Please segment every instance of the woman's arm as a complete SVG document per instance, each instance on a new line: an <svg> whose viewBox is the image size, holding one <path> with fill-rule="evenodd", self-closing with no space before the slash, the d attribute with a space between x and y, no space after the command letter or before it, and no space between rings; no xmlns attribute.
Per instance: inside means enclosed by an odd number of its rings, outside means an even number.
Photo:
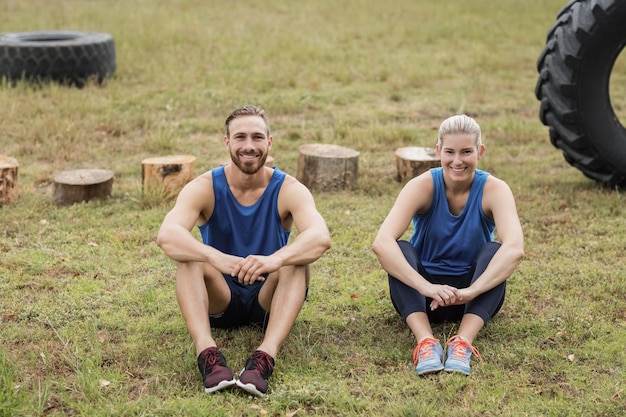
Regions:
<svg viewBox="0 0 626 417"><path fill-rule="evenodd" d="M408 182L399 194L394 204L379 230L373 244L372 249L376 255L383 269L390 275L416 290L421 294L436 301L440 305L444 306L453 303L459 296L458 290L452 286L431 284L410 265L404 256L397 242L407 229L413 216L417 213L425 213L431 205L434 187L431 172L426 172Z"/></svg>

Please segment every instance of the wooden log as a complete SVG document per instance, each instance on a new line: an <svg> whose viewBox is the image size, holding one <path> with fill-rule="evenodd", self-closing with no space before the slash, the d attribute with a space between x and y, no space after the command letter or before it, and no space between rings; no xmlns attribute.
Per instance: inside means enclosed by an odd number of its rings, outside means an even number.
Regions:
<svg viewBox="0 0 626 417"><path fill-rule="evenodd" d="M0 207L10 204L16 201L18 197L18 189L17 185L19 164L17 160L11 157L0 155Z"/></svg>
<svg viewBox="0 0 626 417"><path fill-rule="evenodd" d="M438 167L442 166L440 160L434 148L416 147L410 146L412 147L404 147L396 149L395 151L397 170L397 181L401 182L409 180L432 168Z"/></svg>
<svg viewBox="0 0 626 417"><path fill-rule="evenodd" d="M110 196L114 179L114 174L111 170L97 169L79 169L75 170L65 171L55 174L54 181L53 201L60 205L71 205L80 202L106 198Z"/></svg>
<svg viewBox="0 0 626 417"><path fill-rule="evenodd" d="M142 168L142 193L162 195L166 199L171 199L176 197L185 185L194 178L194 173L196 157L191 155L171 155L169 156L156 157L144 159L141 164Z"/></svg>
<svg viewBox="0 0 626 417"><path fill-rule="evenodd" d="M336 190L355 187L358 179L358 164L359 152L352 149L330 144L306 144L299 147L299 156L297 170L297 179L311 190L316 191Z"/></svg>

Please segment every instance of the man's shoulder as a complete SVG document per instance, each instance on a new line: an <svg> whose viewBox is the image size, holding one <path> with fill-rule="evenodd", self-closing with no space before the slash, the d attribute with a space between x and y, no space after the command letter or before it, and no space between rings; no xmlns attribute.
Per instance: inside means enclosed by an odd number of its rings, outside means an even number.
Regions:
<svg viewBox="0 0 626 417"><path fill-rule="evenodd" d="M212 184L213 182L213 176L216 169L212 169L212 170L207 171L197 176L191 181L187 184L189 185L193 184L194 185L205 186L208 184Z"/></svg>
<svg viewBox="0 0 626 417"><path fill-rule="evenodd" d="M303 192L310 193L307 187L297 179L291 175L286 173L283 173L284 176L281 188L281 193L286 193L290 194Z"/></svg>
<svg viewBox="0 0 626 417"><path fill-rule="evenodd" d="M194 201L197 199L205 201L207 197L213 196L213 182L212 171L208 171L202 174L201 174L193 179L184 186L180 194L184 201L188 201L189 200Z"/></svg>
<svg viewBox="0 0 626 417"><path fill-rule="evenodd" d="M314 206L313 197L309 189L302 183L294 177L285 173L278 197L279 205L291 212L300 207L308 205L310 203Z"/></svg>

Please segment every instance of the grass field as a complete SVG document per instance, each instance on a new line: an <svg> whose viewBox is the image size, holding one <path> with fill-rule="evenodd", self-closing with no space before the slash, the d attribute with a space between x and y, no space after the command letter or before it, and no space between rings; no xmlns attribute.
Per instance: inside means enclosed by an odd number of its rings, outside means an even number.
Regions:
<svg viewBox="0 0 626 417"><path fill-rule="evenodd" d="M538 120L539 103L534 97L535 63L545 43L545 35L566 0L447 1L406 0L230 2L190 0L3 0L0 4L4 32L63 29L108 32L116 38L117 72L101 86L89 84L83 90L52 85L0 87L0 153L19 160L19 200L0 209L0 416L304 416L623 416L626 411L626 214L624 193L597 185L565 162L560 152L549 144L547 128ZM267 397L258 400L235 391L209 395L203 392L192 345L174 298L174 265L154 243L157 231L172 202L145 198L141 192L141 161L148 157L173 154L195 154L197 174L213 168L228 156L222 144L224 118L233 108L250 103L265 107L271 119L276 166L295 176L299 146L306 143L332 143L359 150L359 184L356 190L315 193L316 201L330 228L334 247L314 265L309 298L280 354ZM526 257L510 280L504 308L474 342L485 360L473 362L472 376L442 375L418 379L410 360L415 342L389 301L386 278L369 246L402 185L395 181L394 149L403 145L434 146L439 122L459 111L472 115L481 125L487 150L480 167L507 181L515 194L526 238ZM116 172L112 198L60 208L51 198L53 174L75 168L104 168ZM263 335L248 329L214 332L232 367L237 371ZM455 326L448 324L434 328L442 340L454 333ZM615 108L625 115L626 99L615 95ZM622 59L615 70L626 74Z"/></svg>

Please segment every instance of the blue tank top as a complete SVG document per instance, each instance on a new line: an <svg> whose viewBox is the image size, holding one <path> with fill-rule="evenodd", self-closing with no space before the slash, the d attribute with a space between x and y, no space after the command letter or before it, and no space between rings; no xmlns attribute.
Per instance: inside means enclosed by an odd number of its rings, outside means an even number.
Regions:
<svg viewBox="0 0 626 417"><path fill-rule="evenodd" d="M291 231L283 228L277 205L278 195L286 175L276 167L269 183L259 200L250 206L241 205L236 199L229 188L224 172L224 167L219 167L212 171L214 198L215 202L213 212L208 221L198 227L204 243L213 247L227 254L243 257L250 255L269 255L286 245Z"/></svg>
<svg viewBox="0 0 626 417"><path fill-rule="evenodd" d="M482 199L485 182L490 173L477 169L470 190L467 202L461 214L457 217L450 212L447 200L442 168L435 168L430 170L433 179L434 187L432 204L427 212L422 215L414 215L413 220L414 230L409 242L416 248L420 261L428 273L435 275L459 276L466 274L470 269L481 247L487 242L494 241L495 222L486 216L482 209Z"/></svg>

